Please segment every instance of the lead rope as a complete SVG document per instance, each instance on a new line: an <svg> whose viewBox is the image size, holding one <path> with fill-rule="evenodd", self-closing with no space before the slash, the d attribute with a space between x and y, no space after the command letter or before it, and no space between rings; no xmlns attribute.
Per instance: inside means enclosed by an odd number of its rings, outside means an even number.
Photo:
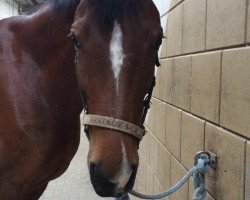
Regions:
<svg viewBox="0 0 250 200"><path fill-rule="evenodd" d="M129 193L132 195L139 198L144 199L160 199L170 195L174 193L175 192L189 180L189 178L193 176L193 183L195 191L194 190L193 196L193 200L204 200L205 196L206 196L205 179L205 175L208 171L209 169L209 165L212 163L211 156L208 152L198 152L195 157L194 160L194 165L191 170L187 172L187 173L179 182L169 189L161 193L153 195L148 195L142 194L133 190ZM128 195L128 194L120 198L115 199L117 200L128 200L130 199Z"/></svg>

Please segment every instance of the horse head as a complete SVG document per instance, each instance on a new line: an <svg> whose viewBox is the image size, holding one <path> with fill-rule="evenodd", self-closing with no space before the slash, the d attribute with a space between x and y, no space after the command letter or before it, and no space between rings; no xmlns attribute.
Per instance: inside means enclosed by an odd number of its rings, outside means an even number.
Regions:
<svg viewBox="0 0 250 200"><path fill-rule="evenodd" d="M154 66L159 64L158 57L158 52L163 36L162 29L160 23L159 13L151 0L82 0L77 9L75 16L75 20L72 26L70 35L75 46L77 62L76 63L78 80L88 119L88 129L87 133L90 144L88 158L88 164L92 183L96 192L101 196L121 196L130 191L133 187L139 162L138 147L143 131L143 123L149 100L145 100L145 96L150 96L154 84Z"/></svg>

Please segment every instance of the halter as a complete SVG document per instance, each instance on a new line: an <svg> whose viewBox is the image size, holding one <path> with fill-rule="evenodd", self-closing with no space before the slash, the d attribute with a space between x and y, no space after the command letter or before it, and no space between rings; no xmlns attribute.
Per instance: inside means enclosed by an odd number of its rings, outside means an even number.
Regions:
<svg viewBox="0 0 250 200"><path fill-rule="evenodd" d="M87 98L81 88L79 82L78 72L77 61L77 54L75 57L76 70L78 84L84 112L83 120L84 130L84 131L88 137L89 133L89 126L93 126L114 130L119 131L123 133L127 134L141 141L146 132L145 129L144 124L146 117L147 114L150 107L152 94L153 93L153 89L155 86L155 75L153 78L151 85L147 94L146 94L144 99L142 103L144 104L141 120L140 126L138 126L132 123L119 119L113 118L113 117L97 115L90 114L88 113L88 109ZM157 63L156 61L156 66L159 67L160 65L159 60Z"/></svg>
<svg viewBox="0 0 250 200"><path fill-rule="evenodd" d="M111 117L98 115L88 114L88 108L87 101L86 97L80 87L79 85L79 88L83 105L84 105L84 113L83 120L84 130L87 135L89 134L89 126L93 126L114 130L119 131L125 133L138 139L141 140L145 134L145 128L143 124L144 124L146 117L148 111L150 107L150 102L152 95L153 89L155 85L155 77L154 77L150 88L143 101L144 106L141 121L141 125L139 126L129 122Z"/></svg>

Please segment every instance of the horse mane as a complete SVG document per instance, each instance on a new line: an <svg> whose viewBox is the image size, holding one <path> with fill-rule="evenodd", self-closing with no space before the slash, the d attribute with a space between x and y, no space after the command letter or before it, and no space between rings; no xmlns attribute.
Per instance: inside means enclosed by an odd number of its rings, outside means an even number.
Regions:
<svg viewBox="0 0 250 200"><path fill-rule="evenodd" d="M122 18L125 13L126 17L130 17L135 16L138 12L139 7L141 4L141 0L86 0L88 6L90 6L94 11L100 23L105 26L112 26L115 20L119 20Z"/></svg>
<svg viewBox="0 0 250 200"><path fill-rule="evenodd" d="M79 4L80 0L50 0L49 2L51 5L54 11L58 12L68 9L66 10L71 9L69 10L74 9L75 9L75 7Z"/></svg>

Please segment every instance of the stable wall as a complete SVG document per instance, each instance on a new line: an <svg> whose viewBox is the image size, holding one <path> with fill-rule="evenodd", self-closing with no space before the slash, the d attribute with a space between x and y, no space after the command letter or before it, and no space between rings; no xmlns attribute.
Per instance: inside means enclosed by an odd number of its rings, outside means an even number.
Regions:
<svg viewBox="0 0 250 200"><path fill-rule="evenodd" d="M14 2L14 0L0 0L0 19L7 18L13 16L18 15L18 7L17 3Z"/></svg>
<svg viewBox="0 0 250 200"><path fill-rule="evenodd" d="M153 97L150 111L146 123L147 133L140 146L140 166L135 188L144 193L158 193L171 186L181 179L186 172L192 167L194 155L200 150L211 151L219 156L218 169L208 171L206 185L208 193L206 200L250 200L250 46L250 11L249 0L174 0L170 1L162 0L154 0L159 10L166 38L163 43L160 54L161 60L161 67L157 69L157 82ZM193 187L191 181L182 187L178 192L166 199L177 200L192 200Z"/></svg>

